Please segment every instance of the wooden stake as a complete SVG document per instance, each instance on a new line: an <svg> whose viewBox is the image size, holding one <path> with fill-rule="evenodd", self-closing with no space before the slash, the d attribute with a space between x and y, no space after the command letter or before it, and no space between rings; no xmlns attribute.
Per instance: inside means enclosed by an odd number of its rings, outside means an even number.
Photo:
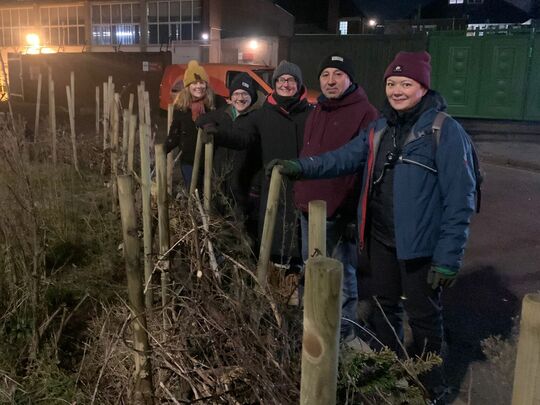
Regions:
<svg viewBox="0 0 540 405"><path fill-rule="evenodd" d="M263 230L260 243L260 249L257 270L257 275L259 283L262 287L266 287L269 261L270 257L275 226L279 204L280 191L282 180L282 174L279 172L280 166L275 166L272 171L271 179L269 187Z"/></svg>
<svg viewBox="0 0 540 405"><path fill-rule="evenodd" d="M168 192L172 197L173 191L173 184L172 178L173 180L174 162L174 154L170 152L167 156L167 176ZM167 134L169 134L173 119L174 111L174 106L172 103L168 105L167 118Z"/></svg>
<svg viewBox="0 0 540 405"><path fill-rule="evenodd" d="M133 327L135 374L134 403L141 404L153 404L152 370L150 356L151 351L148 338L146 317L142 286L142 275L140 267L139 242L137 235L137 222L133 192L133 183L131 175L124 175L118 177L120 207L122 224L128 291L130 311L134 320Z"/></svg>
<svg viewBox="0 0 540 405"><path fill-rule="evenodd" d="M71 137L73 153L73 162L76 172L82 177L79 170L77 152L77 145L75 127L73 99L72 98L72 92L70 89L69 85L66 85L66 93L68 104L69 121L70 123Z"/></svg>
<svg viewBox="0 0 540 405"><path fill-rule="evenodd" d="M107 148L108 138L109 115L108 96L108 85L105 81L103 84L103 151L105 152Z"/></svg>
<svg viewBox="0 0 540 405"><path fill-rule="evenodd" d="M143 126L145 121L144 108L144 82L141 82L141 84L137 86L138 106L139 127Z"/></svg>
<svg viewBox="0 0 540 405"><path fill-rule="evenodd" d="M96 86L95 92L96 110L96 117L95 124L96 132L96 136L99 136L100 132L100 87Z"/></svg>
<svg viewBox="0 0 540 405"><path fill-rule="evenodd" d="M72 106L73 111L72 112L74 120L75 118L75 104L76 100L75 95L75 76L73 71L71 71L70 74L70 83Z"/></svg>
<svg viewBox="0 0 540 405"><path fill-rule="evenodd" d="M156 144L155 147L156 169L158 214L159 251L160 255L159 260L159 267L161 271L161 289L162 307L165 308L168 301L167 297L168 295L167 291L169 284L169 271L170 265L168 253L170 247L168 199L166 168L165 144ZM164 316L163 321L164 327L168 327L164 310L163 312Z"/></svg>
<svg viewBox="0 0 540 405"><path fill-rule="evenodd" d="M141 180L141 194L143 214L143 230L144 254L145 294L146 309L150 312L152 308L153 296L151 281L152 270L152 223L151 200L151 185L149 139L147 132L147 125L139 126L139 135L141 170L140 178Z"/></svg>
<svg viewBox="0 0 540 405"><path fill-rule="evenodd" d="M134 94L132 93L130 93L128 106L129 114L129 116L130 118L133 113L134 99Z"/></svg>
<svg viewBox="0 0 540 405"><path fill-rule="evenodd" d="M202 150L202 129L198 130L196 145L192 175L190 187L190 197L192 196L197 188L198 179L199 175L200 165Z"/></svg>
<svg viewBox="0 0 540 405"><path fill-rule="evenodd" d="M117 206L118 191L117 186L118 164L119 138L119 94L115 92L114 96L114 100L112 102L112 111L111 115L113 120L111 138L111 167L112 201L112 213L116 212Z"/></svg>
<svg viewBox="0 0 540 405"><path fill-rule="evenodd" d="M308 241L308 258L319 256L327 256L326 245L326 201L320 200L310 201L308 211L309 230Z"/></svg>
<svg viewBox="0 0 540 405"><path fill-rule="evenodd" d="M1 51L0 53L0 63L1 65L4 78L4 82L5 84L8 97L8 107L12 125L13 127L15 126L15 122L11 102L11 95L8 76L7 75L3 58Z"/></svg>
<svg viewBox="0 0 540 405"><path fill-rule="evenodd" d="M129 129L128 152L127 170L130 175L134 169L134 154L135 140L135 136L137 121L137 116L133 114L131 116L130 114Z"/></svg>
<svg viewBox="0 0 540 405"><path fill-rule="evenodd" d="M526 294L522 303L522 311L520 325L520 330L515 369L513 390L512 405L530 405L537 404L540 397L540 294L536 293L534 294Z"/></svg>
<svg viewBox="0 0 540 405"><path fill-rule="evenodd" d="M205 143L205 161L204 184L204 208L208 216L210 214L211 202L211 185L213 169L213 164L214 146L213 141Z"/></svg>
<svg viewBox="0 0 540 405"><path fill-rule="evenodd" d="M36 107L35 119L34 134L34 141L35 143L39 132L39 128L40 108L41 101L42 81L42 75L43 74L39 73L38 78L37 90Z"/></svg>
<svg viewBox="0 0 540 405"><path fill-rule="evenodd" d="M123 118L122 123L122 155L121 153L122 158L121 161L122 169L125 173L127 167L128 145L129 141L128 135L129 131L129 109L122 109L123 114L122 117Z"/></svg>
<svg viewBox="0 0 540 405"><path fill-rule="evenodd" d="M145 91L143 94L144 106L145 122L147 125L151 125L150 106L149 99L149 95L148 91ZM151 133L150 136L151 138Z"/></svg>
<svg viewBox="0 0 540 405"><path fill-rule="evenodd" d="M49 83L49 91L50 113L50 126L52 141L52 154L53 164L56 165L57 163L57 144L56 121L55 95L54 83L53 79Z"/></svg>
<svg viewBox="0 0 540 405"><path fill-rule="evenodd" d="M300 405L336 405L337 374L338 370L339 335L341 312L341 286L343 274L343 265L335 259L317 257L308 259L305 277L304 312L304 326L302 346L302 365Z"/></svg>

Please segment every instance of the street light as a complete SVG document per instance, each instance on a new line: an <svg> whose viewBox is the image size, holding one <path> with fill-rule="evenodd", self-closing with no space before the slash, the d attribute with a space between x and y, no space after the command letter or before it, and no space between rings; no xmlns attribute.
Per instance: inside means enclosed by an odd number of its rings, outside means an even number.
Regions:
<svg viewBox="0 0 540 405"><path fill-rule="evenodd" d="M207 41L209 38L209 34L207 33L202 33L201 38L205 41Z"/></svg>
<svg viewBox="0 0 540 405"><path fill-rule="evenodd" d="M377 25L377 21L375 19L371 19L368 21L368 25L371 27L375 27Z"/></svg>
<svg viewBox="0 0 540 405"><path fill-rule="evenodd" d="M254 50L258 49L259 45L259 42L255 39L251 39L253 40L250 40L248 45L250 49Z"/></svg>
<svg viewBox="0 0 540 405"><path fill-rule="evenodd" d="M38 35L34 33L30 33L26 35L26 41L29 47L39 47L40 40Z"/></svg>

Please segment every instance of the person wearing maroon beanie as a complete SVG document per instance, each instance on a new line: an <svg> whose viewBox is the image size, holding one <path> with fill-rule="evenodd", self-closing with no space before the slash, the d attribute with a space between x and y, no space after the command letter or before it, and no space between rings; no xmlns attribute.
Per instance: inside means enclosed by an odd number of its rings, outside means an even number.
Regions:
<svg viewBox="0 0 540 405"><path fill-rule="evenodd" d="M431 71L430 56L426 51L416 52L399 52L388 66L383 75L386 95L381 118L373 122L356 137L340 148L317 156L307 156L301 159L274 162L281 166L281 173L293 179L332 178L358 172L363 175L358 213L360 248L369 261L370 275L366 286L359 282L360 287L369 288L376 301L373 314L373 324L378 340L402 356L402 309L406 312L412 335L412 340L408 355L425 357L429 353L441 354L443 335L442 307L440 298L442 290L453 285L462 263L471 217L475 210L476 185L477 181L474 150L469 136L458 122L444 112L446 105L444 98L431 88ZM419 377L430 394L430 404L445 404L448 391L440 366Z"/></svg>

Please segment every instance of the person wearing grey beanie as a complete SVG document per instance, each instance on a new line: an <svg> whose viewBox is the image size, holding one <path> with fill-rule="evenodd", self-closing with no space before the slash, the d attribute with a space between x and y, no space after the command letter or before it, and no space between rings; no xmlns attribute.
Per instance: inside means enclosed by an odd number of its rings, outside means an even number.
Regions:
<svg viewBox="0 0 540 405"><path fill-rule="evenodd" d="M302 72L299 66L291 62L284 60L282 60L279 64L274 71L272 78L272 87L276 90L276 82L281 76L285 75L289 75L294 77L296 81L298 89L301 89L303 84Z"/></svg>

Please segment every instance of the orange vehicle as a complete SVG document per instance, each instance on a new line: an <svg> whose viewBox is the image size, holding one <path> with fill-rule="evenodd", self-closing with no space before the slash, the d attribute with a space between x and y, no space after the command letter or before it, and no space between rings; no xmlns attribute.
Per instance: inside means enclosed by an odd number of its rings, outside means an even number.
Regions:
<svg viewBox="0 0 540 405"><path fill-rule="evenodd" d="M210 80L210 86L216 93L224 97L229 97L229 92L228 87L234 79L236 75L245 72L252 77L253 81L257 84L257 90L266 95L270 93L272 89L270 84L274 68L269 66L261 65L235 64L224 64L211 63L207 64L202 64L208 75ZM172 103L177 93L183 89L183 77L187 64L175 64L166 66L160 86L160 109L167 110L168 104ZM317 92L308 90L308 100L311 102L316 102Z"/></svg>

